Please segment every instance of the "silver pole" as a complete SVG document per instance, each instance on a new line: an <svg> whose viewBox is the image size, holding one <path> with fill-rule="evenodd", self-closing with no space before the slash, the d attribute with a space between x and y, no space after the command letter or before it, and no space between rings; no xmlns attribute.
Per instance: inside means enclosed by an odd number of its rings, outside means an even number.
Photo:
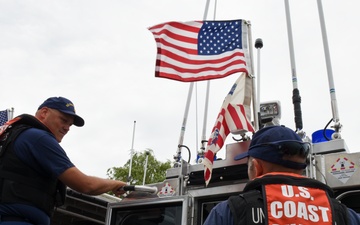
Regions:
<svg viewBox="0 0 360 225"><path fill-rule="evenodd" d="M207 123L208 105L209 101L210 85L210 80L208 80L207 83L206 93L205 100L204 114L203 127L201 139L201 150L200 155L203 155L205 150L206 142L206 137ZM213 20L215 20L216 16L217 0L215 0L215 2ZM204 20L206 19L207 15L207 10L209 9L206 9L206 13L204 13ZM208 5L207 6L208 8Z"/></svg>
<svg viewBox="0 0 360 225"><path fill-rule="evenodd" d="M150 153L151 152L147 151L144 153L146 154L146 158L144 168L143 184L144 186L145 184L146 174L147 170L148 158Z"/></svg>
<svg viewBox="0 0 360 225"><path fill-rule="evenodd" d="M259 128L259 112L260 104L258 101L256 87L255 79L254 74L254 65L253 53L252 38L251 25L250 21L247 21L248 33L248 44L249 50L250 64L250 69L249 73L252 79L252 96L253 100L254 124L254 128L256 132Z"/></svg>
<svg viewBox="0 0 360 225"><path fill-rule="evenodd" d="M133 132L132 140L132 144L130 152L130 162L129 171L127 183L130 184L131 178L132 162L132 160L134 152L134 143L135 131L136 121L134 121Z"/></svg>
<svg viewBox="0 0 360 225"><path fill-rule="evenodd" d="M302 121L301 100L300 93L298 87L297 76L296 71L295 60L294 51L293 40L291 22L289 4L288 0L285 0L285 9L286 13L287 29L288 33L289 49L290 53L291 69L292 76L293 90L292 100L294 107L294 117L296 129L298 134L303 138L304 138L305 134L302 130L303 126Z"/></svg>
<svg viewBox="0 0 360 225"><path fill-rule="evenodd" d="M177 152L178 153L174 156L175 162L178 164L174 166L179 166L182 164L181 159L181 147L183 144L184 135L186 127L186 123L187 121L189 108L191 100L192 91L193 91L194 82L191 82L189 88L187 101L185 111L182 125L181 130L178 147ZM206 4L203 18L204 20L206 19L209 7L209 4L210 0L207 0Z"/></svg>
<svg viewBox="0 0 360 225"><path fill-rule="evenodd" d="M324 15L321 0L317 0L318 9L321 28L322 34L323 44L326 62L327 71L328 75L329 91L330 89L331 104L333 116L333 120L335 123L335 132L338 133L341 127L340 123L339 122L339 116L337 103L336 96L335 88L332 70L331 62L328 43Z"/></svg>
<svg viewBox="0 0 360 225"><path fill-rule="evenodd" d="M201 153L202 155L205 150L206 142L206 136L207 122L208 104L209 100L210 86L210 81L208 80L207 82L206 97L204 113L203 128L202 132L201 145Z"/></svg>
<svg viewBox="0 0 360 225"><path fill-rule="evenodd" d="M198 145L197 147L198 141L198 134L199 132L198 127L199 129L198 122L198 87L196 82L195 84L195 91L196 95L195 99L196 103L195 104L196 110L195 114L196 118L195 117L196 124L195 122L196 127L195 140L195 149L197 149Z"/></svg>
<svg viewBox="0 0 360 225"><path fill-rule="evenodd" d="M183 144L184 137L186 126L188 115L191 99L194 84L195 83L191 82L189 88L187 100L185 111L180 134L179 142L178 146L177 153L174 157L176 163L178 163L179 164L174 166L180 166L181 164L181 147Z"/></svg>
<svg viewBox="0 0 360 225"><path fill-rule="evenodd" d="M260 51L263 46L263 43L261 38L257 38L259 39L256 39L255 43L255 47L257 50L257 77L256 75L257 79L257 99L258 99L257 101L260 105Z"/></svg>
<svg viewBox="0 0 360 225"><path fill-rule="evenodd" d="M14 113L14 108L12 107L11 109L7 110L8 112L8 120L9 120L13 119Z"/></svg>
<svg viewBox="0 0 360 225"><path fill-rule="evenodd" d="M285 0L285 8L286 14L287 28L289 45L290 57L291 65L292 79L293 85L293 89L298 88L297 82L297 78L295 61L294 50L293 39L291 22L290 13L289 4L288 0Z"/></svg>

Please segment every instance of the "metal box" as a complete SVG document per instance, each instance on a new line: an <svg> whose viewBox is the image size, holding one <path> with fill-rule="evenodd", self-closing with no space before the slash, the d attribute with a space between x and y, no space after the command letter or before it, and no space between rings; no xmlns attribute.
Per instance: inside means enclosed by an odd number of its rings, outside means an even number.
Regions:
<svg viewBox="0 0 360 225"><path fill-rule="evenodd" d="M360 153L347 153L335 153L320 155L315 155L315 168L316 179L326 184L335 189L340 188L349 188L355 186L359 186L360 174Z"/></svg>

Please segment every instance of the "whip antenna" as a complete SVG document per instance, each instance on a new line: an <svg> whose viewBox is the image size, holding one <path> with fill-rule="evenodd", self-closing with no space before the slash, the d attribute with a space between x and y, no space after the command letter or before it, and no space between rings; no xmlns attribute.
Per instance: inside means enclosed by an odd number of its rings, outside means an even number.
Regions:
<svg viewBox="0 0 360 225"><path fill-rule="evenodd" d="M285 4L286 16L287 25L288 37L290 54L291 66L292 75L293 93L292 100L294 107L294 117L296 129L297 131L301 131L303 127L302 121L301 100L300 94L297 83L296 66L295 67L294 50L293 41L291 24L290 13L289 5L288 0L285 0Z"/></svg>

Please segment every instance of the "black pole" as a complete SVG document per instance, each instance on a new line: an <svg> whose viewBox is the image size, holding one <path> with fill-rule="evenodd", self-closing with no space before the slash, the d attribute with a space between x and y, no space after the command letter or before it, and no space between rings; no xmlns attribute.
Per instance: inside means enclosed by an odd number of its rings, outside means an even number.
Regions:
<svg viewBox="0 0 360 225"><path fill-rule="evenodd" d="M302 130L303 126L302 121L301 101L300 93L299 92L298 88L294 88L293 90L293 94L292 98L294 107L294 115L295 125L297 130Z"/></svg>

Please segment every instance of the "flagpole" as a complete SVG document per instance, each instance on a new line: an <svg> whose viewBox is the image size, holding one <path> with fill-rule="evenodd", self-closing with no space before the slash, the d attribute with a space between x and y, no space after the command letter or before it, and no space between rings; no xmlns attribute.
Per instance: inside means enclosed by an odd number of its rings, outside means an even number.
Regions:
<svg viewBox="0 0 360 225"><path fill-rule="evenodd" d="M198 154L199 157L202 157L204 153L206 144L207 143L206 136L207 122L208 106L209 98L210 86L210 82L208 79L207 83L206 94L205 98L206 98L205 102L204 113L203 127L201 139L201 145L200 152Z"/></svg>
<svg viewBox="0 0 360 225"><path fill-rule="evenodd" d="M259 129L259 115L260 109L259 111L260 104L258 101L256 90L256 85L254 80L255 78L254 76L253 55L252 38L251 25L250 21L247 21L248 31L248 43L250 62L249 75L252 79L252 94L253 104L254 120L254 124L253 124L255 132Z"/></svg>
<svg viewBox="0 0 360 225"><path fill-rule="evenodd" d="M305 134L302 130L303 126L302 122L301 101L300 93L298 87L296 70L294 52L293 40L291 22L289 4L288 0L284 0L285 6L286 16L287 26L288 36L289 46L290 56L291 66L292 76L293 90L293 94L292 98L294 107L294 116L296 129L298 134L303 138L304 138Z"/></svg>
<svg viewBox="0 0 360 225"><path fill-rule="evenodd" d="M151 151L146 150L145 152L146 158L145 159L144 172L143 181L143 185L145 185L146 175L147 171L148 159L150 152Z"/></svg>
<svg viewBox="0 0 360 225"><path fill-rule="evenodd" d="M201 139L201 146L199 154L198 152L198 157L203 157L205 151L205 147L207 142L206 132L207 126L208 105L209 101L210 85L210 80L207 80L207 84L205 100L204 113L203 127ZM217 4L217 0L215 0L214 12L213 19L214 21L216 18L216 12ZM204 12L204 20L206 19L207 15L207 9L205 14ZM208 8L208 5L207 6Z"/></svg>
<svg viewBox="0 0 360 225"><path fill-rule="evenodd" d="M12 108L8 110L8 120L14 119L13 118L14 113L14 109L12 106Z"/></svg>
<svg viewBox="0 0 360 225"><path fill-rule="evenodd" d="M334 128L335 132L332 137L337 139L341 138L340 131L340 130L342 126L339 121L340 120L339 115L336 96L335 87L332 70L331 62L328 43L324 15L321 0L317 0L318 9L321 28L322 34L323 44L326 62L327 71L328 75L329 91L330 89L331 104L333 116L333 122L335 122Z"/></svg>
<svg viewBox="0 0 360 225"><path fill-rule="evenodd" d="M188 115L191 98L193 90L194 82L191 82L189 88L188 94L187 101L185 109L184 116L181 128L180 137L179 139L177 153L174 157L175 161L175 167L180 167L182 163L181 158L181 148L183 145L184 136L185 132Z"/></svg>
<svg viewBox="0 0 360 225"><path fill-rule="evenodd" d="M259 105L260 103L260 50L263 46L263 42L261 38L257 38L259 39L256 39L255 43L255 47L257 50L257 100Z"/></svg>
<svg viewBox="0 0 360 225"><path fill-rule="evenodd" d="M177 152L175 156L174 155L175 163L175 167L180 166L182 165L181 154L181 148L183 145L184 136L185 132L188 115L191 99L194 83L195 82L191 82L189 88L186 106L185 109L184 116L181 128L180 138L179 139ZM203 19L205 20L207 17L209 6L209 4L210 0L207 0L204 13ZM209 83L208 81L208 85L209 87ZM204 110L207 111L207 110L208 109Z"/></svg>

